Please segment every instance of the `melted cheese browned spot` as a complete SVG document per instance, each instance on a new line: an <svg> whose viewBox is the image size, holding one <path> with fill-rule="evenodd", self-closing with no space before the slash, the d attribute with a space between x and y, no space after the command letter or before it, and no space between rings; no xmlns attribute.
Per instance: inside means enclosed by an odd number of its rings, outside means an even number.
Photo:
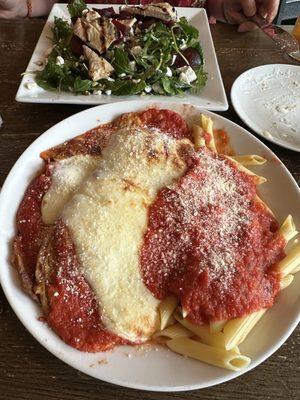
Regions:
<svg viewBox="0 0 300 400"><path fill-rule="evenodd" d="M159 302L144 285L140 275L139 252L147 226L147 215L149 206L154 200L158 191L163 187L171 184L185 172L186 166L181 151L182 147L192 146L187 140L176 140L157 132L148 132L136 129L129 131L120 131L111 137L109 144L104 150L102 157L97 168L81 186L70 202L63 208L62 217L71 234L83 273L93 289L100 304L104 324L108 330L134 342L140 342L148 339L157 328L158 318L157 306Z"/></svg>

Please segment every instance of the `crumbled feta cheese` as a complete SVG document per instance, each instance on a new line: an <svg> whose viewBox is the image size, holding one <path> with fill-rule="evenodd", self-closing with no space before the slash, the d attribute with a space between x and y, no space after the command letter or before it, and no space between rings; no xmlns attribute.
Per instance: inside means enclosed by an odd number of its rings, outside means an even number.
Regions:
<svg viewBox="0 0 300 400"><path fill-rule="evenodd" d="M132 70L135 70L136 68L136 62L135 61L131 61L130 60L129 65Z"/></svg>
<svg viewBox="0 0 300 400"><path fill-rule="evenodd" d="M132 79L133 83L138 83L142 80L140 79L133 79L133 81Z"/></svg>
<svg viewBox="0 0 300 400"><path fill-rule="evenodd" d="M188 84L188 85L197 79L197 76L194 70L189 66L186 66L179 68L175 71L180 72L179 79L181 81Z"/></svg>
<svg viewBox="0 0 300 400"><path fill-rule="evenodd" d="M126 74L124 73L120 73L122 74L119 74L120 79L121 78L126 76Z"/></svg>
<svg viewBox="0 0 300 400"><path fill-rule="evenodd" d="M142 50L141 46L135 46L131 49L131 53L135 56L139 56L141 54Z"/></svg>
<svg viewBox="0 0 300 400"><path fill-rule="evenodd" d="M60 66L64 65L64 61L63 57L59 56L57 56L56 61L56 65Z"/></svg>
<svg viewBox="0 0 300 400"><path fill-rule="evenodd" d="M177 56L178 55L173 55L172 57L171 66L175 63Z"/></svg>
<svg viewBox="0 0 300 400"><path fill-rule="evenodd" d="M150 93L152 91L152 87L150 86L146 86L144 90L146 93Z"/></svg>
<svg viewBox="0 0 300 400"><path fill-rule="evenodd" d="M155 83L152 85L152 89L157 93L162 94L164 93L164 91L159 83L155 82L157 83Z"/></svg>
<svg viewBox="0 0 300 400"><path fill-rule="evenodd" d="M94 89L93 94L97 95L101 95L102 93L102 91L100 90L95 90Z"/></svg>
<svg viewBox="0 0 300 400"><path fill-rule="evenodd" d="M32 90L36 88L37 86L38 85L34 82L28 82L27 84L26 82L26 87L28 90Z"/></svg>
<svg viewBox="0 0 300 400"><path fill-rule="evenodd" d="M111 95L112 91L113 90L106 90L105 93L107 95Z"/></svg>
<svg viewBox="0 0 300 400"><path fill-rule="evenodd" d="M168 77L172 77L172 70L168 67L167 66L166 73L167 78Z"/></svg>
<svg viewBox="0 0 300 400"><path fill-rule="evenodd" d="M104 79L107 79L105 80L112 82L116 80L110 77L108 77Z"/></svg>
<svg viewBox="0 0 300 400"><path fill-rule="evenodd" d="M183 38L181 41L180 48L181 50L185 50L187 47L186 42Z"/></svg>
<svg viewBox="0 0 300 400"><path fill-rule="evenodd" d="M53 295L55 297L59 296L59 293L58 292L54 292Z"/></svg>

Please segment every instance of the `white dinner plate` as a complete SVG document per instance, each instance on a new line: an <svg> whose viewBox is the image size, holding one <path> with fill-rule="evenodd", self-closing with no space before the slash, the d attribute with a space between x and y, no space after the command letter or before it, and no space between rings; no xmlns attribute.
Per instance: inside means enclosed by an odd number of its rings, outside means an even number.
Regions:
<svg viewBox="0 0 300 400"><path fill-rule="evenodd" d="M231 90L231 99L234 109L242 120L253 130L258 134L270 141L283 147L300 152L300 66L284 64L271 64L253 68L240 75L235 81Z"/></svg>
<svg viewBox="0 0 300 400"><path fill-rule="evenodd" d="M98 379L128 387L156 391L182 391L208 387L230 380L257 366L278 349L293 331L299 321L300 301L300 276L296 276L292 285L278 295L274 307L269 310L241 346L241 351L252 358L249 368L240 372L232 372L175 354L165 348L152 345L139 347L121 346L109 352L92 354L81 352L67 345L44 323L38 320L42 310L32 299L21 290L17 275L10 263L11 240L15 234L15 222L16 212L28 184L43 164L39 156L40 152L86 131L102 123L110 121L122 113L137 111L153 106L175 110L188 119L199 117L200 109L189 105L181 105L173 103L142 103L138 101L132 101L95 107L85 110L66 119L51 128L34 141L22 155L11 170L3 186L0 197L0 278L3 289L11 306L23 324L36 339L53 354L71 366ZM265 157L270 161L264 166L258 166L252 169L269 180L261 188L261 195L268 203L280 222L289 214L293 215L297 226L300 227L300 216L299 212L300 198L299 190L296 183L286 168L268 148L252 135L237 125L218 115L206 111L213 119L215 127L225 129L236 152L240 154L257 154Z"/></svg>
<svg viewBox="0 0 300 400"><path fill-rule="evenodd" d="M39 87L36 87L30 90L26 87L28 82L33 82L35 74L30 72L38 70L37 62L45 60L45 55L52 44L49 38L52 34L51 29L55 16L69 19L66 4L55 4L50 14L34 51L31 59L21 82L15 99L20 102L39 103L59 103L82 104L84 105L110 103L127 100L138 100L141 102L146 102L150 100L163 101L170 101L170 97L166 96L153 95L149 96L131 95L122 96L104 95L75 95L74 93L66 92L47 91ZM194 95L187 92L181 97L173 97L172 101L180 103L191 103L206 109L217 111L223 111L228 109L228 104L220 72L212 39L205 9L199 8L177 8L179 17L185 16L190 23L198 29L200 36L200 40L205 56L205 69L208 73L208 79L206 85L199 95ZM89 8L95 7L98 8L113 7L118 10L119 5L101 4L88 4Z"/></svg>

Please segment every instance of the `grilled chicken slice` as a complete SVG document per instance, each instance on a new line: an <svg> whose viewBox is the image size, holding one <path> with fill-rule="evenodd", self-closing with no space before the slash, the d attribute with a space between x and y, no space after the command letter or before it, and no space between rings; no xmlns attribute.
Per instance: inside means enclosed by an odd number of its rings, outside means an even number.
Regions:
<svg viewBox="0 0 300 400"><path fill-rule="evenodd" d="M73 28L74 35L78 37L92 48L97 51L101 54L105 52L118 37L118 32L114 25L110 20L101 18L97 12L98 16L96 19L91 13L87 13L88 18L78 18Z"/></svg>
<svg viewBox="0 0 300 400"><path fill-rule="evenodd" d="M102 57L98 56L95 52L88 47L84 45L83 46L84 56L87 60L89 65L89 74L90 78L94 81L97 81L101 79L108 78L113 71L114 69L110 63Z"/></svg>
<svg viewBox="0 0 300 400"><path fill-rule="evenodd" d="M163 21L177 21L177 15L174 7L172 7L169 3L163 3L151 4L140 6L121 6L121 10L133 15L138 15L146 17L151 17L159 19Z"/></svg>
<svg viewBox="0 0 300 400"><path fill-rule="evenodd" d="M89 10L85 15L84 13L84 18L85 18L87 22L89 22L99 19L101 17L99 13L95 10Z"/></svg>
<svg viewBox="0 0 300 400"><path fill-rule="evenodd" d="M120 19L112 19L112 22L121 33L125 35L126 34L132 32L132 28L137 21L136 17L131 19L124 19L126 20Z"/></svg>
<svg viewBox="0 0 300 400"><path fill-rule="evenodd" d="M75 23L73 27L73 34L79 38L84 42L88 42L86 41L88 40L86 30L83 22L81 18L78 18Z"/></svg>

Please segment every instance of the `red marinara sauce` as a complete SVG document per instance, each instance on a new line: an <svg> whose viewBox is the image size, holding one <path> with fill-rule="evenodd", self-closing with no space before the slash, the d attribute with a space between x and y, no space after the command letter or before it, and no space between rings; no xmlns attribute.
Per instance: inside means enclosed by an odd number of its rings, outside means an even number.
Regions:
<svg viewBox="0 0 300 400"><path fill-rule="evenodd" d="M51 241L50 253L42 254L52 267L50 275L45 281L45 287L49 310L46 320L53 330L68 344L82 351L94 352L107 350L117 345L129 343L116 335L107 331L101 322L102 318L101 312L98 301L92 289L80 271L80 267L76 253L75 247L72 241L71 236L66 226L62 220L58 219L54 226Z"/></svg>
<svg viewBox="0 0 300 400"><path fill-rule="evenodd" d="M284 239L276 233L278 226L277 222L262 204L255 201L256 187L252 177L237 170L236 166L224 157L203 149L193 159L184 176L172 188L163 188L150 208L148 216L148 227L141 250L141 270L144 283L157 299L162 299L172 293L178 296L191 321L197 324L201 324L224 319L230 319L243 316L260 309L272 306L279 289L279 277L274 271L274 265L284 257Z"/></svg>

